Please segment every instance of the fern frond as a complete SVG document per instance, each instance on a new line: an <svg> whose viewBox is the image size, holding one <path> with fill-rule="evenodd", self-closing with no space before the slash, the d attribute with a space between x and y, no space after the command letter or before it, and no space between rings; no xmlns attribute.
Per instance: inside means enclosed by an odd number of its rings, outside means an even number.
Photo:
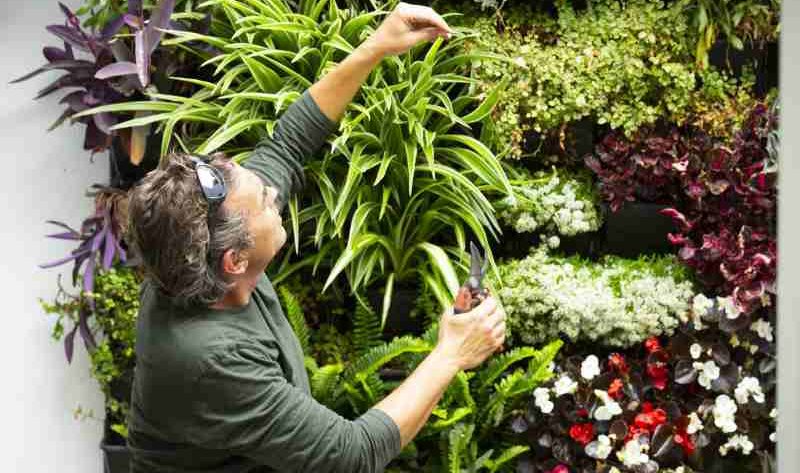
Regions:
<svg viewBox="0 0 800 473"><path fill-rule="evenodd" d="M550 379L553 375L550 365L553 361L563 344L562 340L554 340L538 351L536 355L530 362L528 368L528 375L537 383L531 389L544 382Z"/></svg>
<svg viewBox="0 0 800 473"><path fill-rule="evenodd" d="M371 349L381 344L381 337L382 333L381 329L380 322L375 312L365 307L361 304L357 304L353 320L353 341L357 356L362 355Z"/></svg>
<svg viewBox="0 0 800 473"><path fill-rule="evenodd" d="M482 370L478 373L478 378L477 382L479 390L483 391L488 387L512 365L527 358L534 358L540 355L540 351L532 347L522 346L495 357L491 360L487 367Z"/></svg>
<svg viewBox="0 0 800 473"><path fill-rule="evenodd" d="M333 408L337 403L334 394L336 392L341 374L344 368L341 363L336 363L323 366L317 369L311 376L310 382L312 394L315 399L328 407Z"/></svg>
<svg viewBox="0 0 800 473"><path fill-rule="evenodd" d="M278 291L284 304L285 314L292 328L300 343L303 353L307 354L311 353L309 331L302 308L297 300L291 292L285 286L281 286Z"/></svg>
<svg viewBox="0 0 800 473"><path fill-rule="evenodd" d="M494 473L501 467L521 454L530 450L530 446L515 445L506 449L495 459L490 460L486 462L486 466L489 470L489 473Z"/></svg>
<svg viewBox="0 0 800 473"><path fill-rule="evenodd" d="M408 336L404 336L396 338L390 342L373 348L355 360L345 371L343 375L343 380L348 383L352 383L359 379L365 378L376 371L390 361L406 353L422 353L431 351L432 347L420 339Z"/></svg>
<svg viewBox="0 0 800 473"><path fill-rule="evenodd" d="M449 432L448 439L448 471L451 473L462 473L461 468L462 455L464 454L472 438L475 426L472 424L458 424Z"/></svg>

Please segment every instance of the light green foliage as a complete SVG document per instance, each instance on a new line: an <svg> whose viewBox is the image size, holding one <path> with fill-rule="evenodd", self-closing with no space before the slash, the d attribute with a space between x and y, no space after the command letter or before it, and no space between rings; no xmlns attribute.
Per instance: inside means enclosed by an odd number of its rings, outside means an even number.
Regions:
<svg viewBox="0 0 800 473"><path fill-rule="evenodd" d="M686 314L694 291L686 269L671 256L659 257L644 256L635 261L609 256L598 262L585 261L577 257L565 258L551 255L542 247L526 258L501 265L502 287L498 292L509 317L509 323L515 336L524 343L538 343L564 335L572 341L591 341L614 347L628 347L653 335L670 334Z"/></svg>
<svg viewBox="0 0 800 473"><path fill-rule="evenodd" d="M136 319L139 307L139 276L130 268L116 267L106 271L101 271L96 276L93 293L85 295L83 299L61 294L57 300L52 303L43 303L45 312L59 316L53 332L54 338L61 339L64 333L63 328L66 320L76 323L79 311L84 309L90 297L94 299L95 309L94 314L90 319L90 329L97 340L97 347L90 352L92 375L98 382L105 396L106 414L110 419L111 429L122 435L126 435L126 420L129 407L128 392L124 392L124 398L115 397L118 382L124 391L129 388L128 384L132 379L135 356L135 337Z"/></svg>
<svg viewBox="0 0 800 473"><path fill-rule="evenodd" d="M602 219L595 203L599 200L590 175L586 172L574 173L565 169L559 170L553 167L552 171L540 171L532 175L519 169L511 182L517 196L514 200L506 198L496 202L495 207L499 213L499 219L518 232L538 232L543 235L543 240L549 235L573 236L580 233L596 231L602 223Z"/></svg>
<svg viewBox="0 0 800 473"><path fill-rule="evenodd" d="M307 247L303 260L288 254L275 283L302 266L332 266L325 287L344 274L354 292L363 292L367 287L382 286L387 296L380 315L385 319L394 284L418 278L431 287L441 305L450 301L460 279L456 270L464 257L465 235L469 232L488 250L490 237L497 237L498 227L488 194L512 195L510 184L494 153L468 133L472 126L487 119L499 96L500 84L490 90L479 90L470 75L474 61L496 62L503 59L476 50L466 53L463 44L475 34L462 30L451 40L423 44L400 56L387 58L373 71L341 121L340 130L326 154L308 162L309 194L288 204L296 254ZM295 12L282 0L209 0L200 9L215 14L210 36L178 31L162 43L187 47L190 41L203 42L220 50L221 54L207 57L206 65L214 70L215 82L185 79L201 88L192 98L151 93L151 100L97 108L86 113L137 108L152 114L118 125L118 129L149 122L158 123L164 133L163 152L176 143L187 150L205 153L223 150L238 160L246 159L257 142L272 132L276 117L309 86L329 70L375 29L378 19L377 12L359 14L355 10L339 8L333 0L302 1Z"/></svg>
<svg viewBox="0 0 800 473"><path fill-rule="evenodd" d="M309 330L300 304L287 287L280 287L278 292L284 305L284 312L294 332L297 337L304 354L309 355L311 351Z"/></svg>
<svg viewBox="0 0 800 473"><path fill-rule="evenodd" d="M355 347L356 354L361 355L373 348L381 344L381 337L382 331L378 317L375 312L361 304L357 304L353 320L353 340Z"/></svg>
<svg viewBox="0 0 800 473"><path fill-rule="evenodd" d="M493 127L485 131L484 138L500 151L510 148L511 157L522 156L521 142L527 130L556 133L563 125L588 117L630 134L640 127L664 118L684 121L697 81L691 48L686 39L689 28L688 16L679 9L663 7L659 2L639 0L625 2L624 9L618 1L592 1L592 8L580 13L574 12L569 2L559 2L557 24L553 25L540 17L514 15L513 10L508 13L502 34L496 33L495 19L477 15L475 28L481 31L480 42L483 47L512 58L515 65L487 64L478 69L480 78L489 85L511 78L511 82L494 113Z"/></svg>

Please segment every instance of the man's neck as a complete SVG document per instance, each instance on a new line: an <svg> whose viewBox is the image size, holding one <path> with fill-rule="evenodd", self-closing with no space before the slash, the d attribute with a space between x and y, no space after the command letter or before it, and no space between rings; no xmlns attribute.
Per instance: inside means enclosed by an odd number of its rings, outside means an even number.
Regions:
<svg viewBox="0 0 800 473"><path fill-rule="evenodd" d="M239 284L235 284L220 300L210 306L213 309L219 310L236 309L246 306L249 302L253 289L243 287Z"/></svg>

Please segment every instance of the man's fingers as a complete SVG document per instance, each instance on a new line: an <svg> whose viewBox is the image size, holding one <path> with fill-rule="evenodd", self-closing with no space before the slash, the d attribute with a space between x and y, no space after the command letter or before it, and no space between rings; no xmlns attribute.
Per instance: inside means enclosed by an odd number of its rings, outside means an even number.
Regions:
<svg viewBox="0 0 800 473"><path fill-rule="evenodd" d="M501 322L501 323L495 326L492 332L492 336L494 339L498 339L502 343L505 337L506 330L506 326L505 322Z"/></svg>
<svg viewBox="0 0 800 473"><path fill-rule="evenodd" d="M504 322L506 316L504 311L501 307L497 307L493 312L489 314L487 318L487 322L493 327L495 327L499 324Z"/></svg>
<svg viewBox="0 0 800 473"><path fill-rule="evenodd" d="M481 317L485 317L491 314L496 310L497 306L497 302L495 298L491 296L489 296L475 308L471 311L477 316Z"/></svg>
<svg viewBox="0 0 800 473"><path fill-rule="evenodd" d="M403 19L414 29L420 29L432 27L441 31L441 35L445 37L445 33L451 34L452 30L443 18L431 8L426 6L406 4L402 3L398 6L398 10L401 14Z"/></svg>

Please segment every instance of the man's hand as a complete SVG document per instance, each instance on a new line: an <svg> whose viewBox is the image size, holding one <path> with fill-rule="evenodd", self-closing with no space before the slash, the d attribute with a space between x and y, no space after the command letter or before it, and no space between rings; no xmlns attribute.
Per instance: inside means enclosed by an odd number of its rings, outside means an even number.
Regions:
<svg viewBox="0 0 800 473"><path fill-rule="evenodd" d="M442 316L439 331L439 338L435 351L439 352L445 359L455 363L460 370L474 368L503 346L506 331L505 314L493 296L489 296L479 305L471 311L457 315L448 312Z"/></svg>
<svg viewBox="0 0 800 473"><path fill-rule="evenodd" d="M431 41L439 37L449 38L453 32L442 17L429 7L400 2L373 34L365 41L364 45L372 50L380 57L404 53L417 44L424 41Z"/></svg>

